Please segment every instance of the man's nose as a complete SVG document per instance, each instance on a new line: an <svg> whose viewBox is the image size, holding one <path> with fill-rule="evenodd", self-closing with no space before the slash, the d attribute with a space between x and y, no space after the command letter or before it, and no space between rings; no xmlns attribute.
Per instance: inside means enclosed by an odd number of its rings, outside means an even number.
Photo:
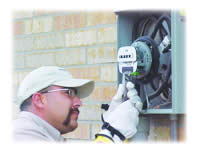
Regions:
<svg viewBox="0 0 198 152"><path fill-rule="evenodd" d="M82 106L82 101L76 96L73 98L72 107L76 108L80 108L78 107Z"/></svg>

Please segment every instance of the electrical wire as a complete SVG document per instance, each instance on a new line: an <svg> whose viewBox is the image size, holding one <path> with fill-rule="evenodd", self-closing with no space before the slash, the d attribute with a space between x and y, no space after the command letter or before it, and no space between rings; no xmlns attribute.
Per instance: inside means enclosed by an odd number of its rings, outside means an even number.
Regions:
<svg viewBox="0 0 198 152"><path fill-rule="evenodd" d="M171 72L171 60L169 56L169 61L168 68L166 73L165 80L159 88L154 92L148 96L149 100L150 100L156 97L157 95L158 97L166 86L167 86L169 78L170 78Z"/></svg>
<svg viewBox="0 0 198 152"><path fill-rule="evenodd" d="M151 38L154 39L158 30L159 30L161 26L163 21L166 21L168 26L168 30L171 31L171 22L170 17L166 15L162 15L157 22L153 32L151 35Z"/></svg>
<svg viewBox="0 0 198 152"><path fill-rule="evenodd" d="M153 79L153 77L151 77L147 80L146 84L150 78L150 84L154 92L149 95L146 94L145 96L146 96L145 102L147 105L147 107L148 109L149 101L158 96L163 92L164 92L164 89L168 87L169 89L171 85L169 81L171 73L171 60L169 56L169 61L167 71L165 75L165 79L162 84L162 85L157 88L154 84ZM171 36L171 22L170 17L166 15L162 15L157 21L154 29L152 33L151 34L150 38L154 41L154 40L156 36L158 30L159 32L159 33L161 41L163 40L164 36L168 35L168 33L170 38ZM139 36L143 36L147 25L148 25L149 19L145 21L143 25ZM164 28L163 23L165 21L167 23L169 32ZM164 102L163 105L169 104L171 102ZM152 51L158 51L156 49ZM144 86L144 92L146 91ZM162 106L162 104L158 105L161 106ZM139 40L141 39L139 38L138 38ZM156 57L157 56L153 57L156 58ZM154 74L156 74L155 71ZM141 81L143 82L142 79Z"/></svg>

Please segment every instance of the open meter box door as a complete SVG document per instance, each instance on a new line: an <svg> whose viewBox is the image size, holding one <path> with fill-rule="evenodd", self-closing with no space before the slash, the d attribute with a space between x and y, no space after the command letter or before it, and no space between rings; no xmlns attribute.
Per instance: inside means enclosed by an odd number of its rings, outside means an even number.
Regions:
<svg viewBox="0 0 198 152"><path fill-rule="evenodd" d="M185 112L185 14L180 11L122 11L116 12L117 16L117 45L118 55L117 53L118 61L118 83L122 83L123 73L127 71L124 77L125 81L130 81L134 83L143 103L143 114L181 114Z"/></svg>

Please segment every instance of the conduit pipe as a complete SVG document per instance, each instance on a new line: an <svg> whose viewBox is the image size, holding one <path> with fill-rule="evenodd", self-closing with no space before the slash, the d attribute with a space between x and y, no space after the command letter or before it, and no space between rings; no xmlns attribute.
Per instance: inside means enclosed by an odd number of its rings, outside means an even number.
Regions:
<svg viewBox="0 0 198 152"><path fill-rule="evenodd" d="M178 118L176 114L171 114L170 117L171 122L170 131L171 137L171 141L176 142L177 140L177 120Z"/></svg>

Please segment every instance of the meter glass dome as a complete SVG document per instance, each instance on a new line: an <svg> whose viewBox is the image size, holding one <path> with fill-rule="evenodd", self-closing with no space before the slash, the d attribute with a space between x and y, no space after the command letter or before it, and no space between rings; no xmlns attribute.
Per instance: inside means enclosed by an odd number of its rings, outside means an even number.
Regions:
<svg viewBox="0 0 198 152"><path fill-rule="evenodd" d="M152 62L152 57L150 49L146 43L144 42L139 41L135 41L132 45L136 50L136 56L137 64L137 68L136 72L140 73L139 74L133 77L139 79L140 79L146 76L149 72L151 68Z"/></svg>

